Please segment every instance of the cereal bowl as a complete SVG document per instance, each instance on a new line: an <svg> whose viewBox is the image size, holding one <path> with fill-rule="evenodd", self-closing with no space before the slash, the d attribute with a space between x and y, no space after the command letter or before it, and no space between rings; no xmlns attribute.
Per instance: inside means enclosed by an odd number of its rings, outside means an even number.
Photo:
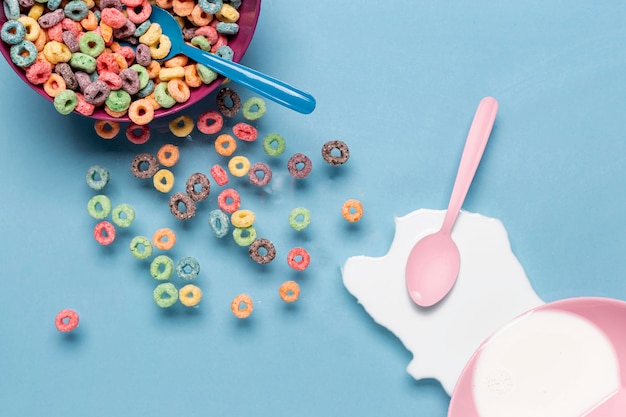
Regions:
<svg viewBox="0 0 626 417"><path fill-rule="evenodd" d="M233 55L232 60L238 62L242 59L253 37L260 12L261 0L242 0L240 6L236 8L238 29L234 35L220 34L220 36L227 39L227 45L232 49ZM223 76L219 76L214 80L207 83L203 82L199 87L190 87L189 98L185 101L166 108L162 107L154 111L154 119L174 114L201 100L219 87L224 80ZM10 66L20 78L36 92L52 103L55 99L43 88L43 83L35 84L28 80L25 68L15 63L11 57L11 44L0 39L0 51ZM122 122L131 121L127 113L119 115L114 112L106 112L103 105L96 107L92 114L82 114L98 120L112 120ZM3 0L3 5L0 9L0 26L4 26L8 20L7 16L10 12L8 4L12 1L20 5L20 16L28 14L29 8L24 8L23 4L33 3L25 1ZM34 2L35 5L44 6L44 13L50 12L45 3ZM212 22L206 25L214 28L218 18L213 17ZM106 4L119 4L119 0L111 0ZM133 101L137 99L138 95L131 95ZM208 4L221 3L221 1L215 1ZM224 1L224 4L235 3L234 1L228 2ZM132 4L131 0L121 2ZM4 36L8 30L3 29ZM188 26L194 25L187 21ZM92 75L98 71L91 72ZM198 1L193 1L197 5ZM87 32L83 27L83 32ZM123 45L127 43L119 42ZM174 13L173 9L169 10Z"/></svg>

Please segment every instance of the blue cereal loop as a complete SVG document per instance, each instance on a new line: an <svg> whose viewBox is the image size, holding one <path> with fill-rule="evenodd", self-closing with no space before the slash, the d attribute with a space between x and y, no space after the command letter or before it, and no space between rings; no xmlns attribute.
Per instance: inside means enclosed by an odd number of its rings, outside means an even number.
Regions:
<svg viewBox="0 0 626 417"><path fill-rule="evenodd" d="M147 31L151 24L151 20L147 20L137 26L135 31L132 36L138 37L142 36Z"/></svg>
<svg viewBox="0 0 626 417"><path fill-rule="evenodd" d="M234 35L238 33L239 29L239 25L236 23L223 22L219 22L216 26L216 30L220 33L226 35Z"/></svg>
<svg viewBox="0 0 626 417"><path fill-rule="evenodd" d="M223 3L222 0L198 0L198 4L201 10L208 14L214 14L220 11L222 7Z"/></svg>
<svg viewBox="0 0 626 417"><path fill-rule="evenodd" d="M4 13L7 19L11 20L18 19L20 16L20 9L19 5L18 0L4 0Z"/></svg>
<svg viewBox="0 0 626 417"><path fill-rule="evenodd" d="M216 55L226 60L231 61L233 60L234 54L232 48L226 45L223 45L218 48L216 52Z"/></svg>
<svg viewBox="0 0 626 417"><path fill-rule="evenodd" d="M176 266L176 272L178 276L182 279L186 281L190 281L194 279L198 276L200 269L199 262L194 258L189 256L179 260Z"/></svg>
<svg viewBox="0 0 626 417"><path fill-rule="evenodd" d="M225 213L219 209L215 209L209 213L209 223L216 237L220 238L225 237L228 232L230 223L229 216Z"/></svg>
<svg viewBox="0 0 626 417"><path fill-rule="evenodd" d="M144 88L140 89L137 93L137 97L142 98L144 98L150 95L154 90L155 86L154 81L150 79Z"/></svg>
<svg viewBox="0 0 626 417"><path fill-rule="evenodd" d="M87 17L89 10L89 6L82 0L71 0L64 8L64 15L72 20L78 22Z"/></svg>
<svg viewBox="0 0 626 417"><path fill-rule="evenodd" d="M8 44L13 45L17 44L23 40L26 33L25 27L23 23L17 20L9 20L2 25L1 34L1 40Z"/></svg>
<svg viewBox="0 0 626 417"><path fill-rule="evenodd" d="M47 4L47 8L52 11L56 10L61 4L61 0L48 0Z"/></svg>
<svg viewBox="0 0 626 417"><path fill-rule="evenodd" d="M27 67L33 64L37 58L38 52L36 47L31 41L23 40L16 44L11 46L10 51L10 55L12 62L16 65L20 67Z"/></svg>

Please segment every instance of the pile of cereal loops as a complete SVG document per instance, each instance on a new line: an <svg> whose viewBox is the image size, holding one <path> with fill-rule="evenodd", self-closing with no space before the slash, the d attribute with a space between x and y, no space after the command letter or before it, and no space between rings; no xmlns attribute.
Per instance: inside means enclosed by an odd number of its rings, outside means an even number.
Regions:
<svg viewBox="0 0 626 417"><path fill-rule="evenodd" d="M28 81L35 85L40 85L53 100L55 109L63 115L73 112L89 116L99 107L112 117L128 116L135 125L145 125L153 119L155 109L170 108L189 99L191 90L214 81L217 77L216 73L204 65L190 61L186 56L179 55L160 63L170 52L171 43L158 24L149 21L153 3L148 0L3 0L7 20L1 27L1 40L10 46L10 58L15 65L22 68ZM224 1L220 0L156 0L155 4L172 12L182 26L185 40L198 48L214 53L227 60L233 60L233 51L228 45L228 39L239 32L238 22L241 0Z"/></svg>
<svg viewBox="0 0 626 417"><path fill-rule="evenodd" d="M207 225L216 238L221 239L229 235L237 245L247 248L249 256L254 262L263 265L273 262L280 251L271 240L258 234L257 229L258 220L256 214L244 205L235 184L237 178L260 188L271 183L272 171L267 163L260 161L251 163L247 157L237 151L239 141L256 142L260 134L251 123L263 116L266 110L265 101L255 96L243 102L235 90L224 86L216 95L217 110L208 110L197 117L197 126L190 116L177 116L169 128L175 137L184 137L196 128L205 135L213 135L217 164L213 164L208 173L197 172L184 179L184 191L172 192L176 180L171 168L181 161L179 147L172 143L163 144L156 154L141 152L132 159L129 171L140 181L151 181L155 191L169 194L169 208L172 215L180 221L188 221L196 216L198 204L202 204L212 192L217 192L216 206L210 209ZM180 301L185 306L197 306L202 298L202 290L190 282L199 275L200 265L196 258L186 257L176 262L167 254L155 254L150 263L150 275L159 282L153 292L154 303L161 308L168 308ZM131 253L138 259L152 258L154 248L165 252L172 248L177 238L173 230L164 228L156 231L151 238L136 235L130 242ZM340 166L348 161L350 153L347 145L338 139L322 144L321 158L331 166ZM313 162L307 155L298 152L286 159L285 168L295 181L303 180L312 172ZM294 271L303 271L309 267L311 256L305 247L294 247L285 251L284 262ZM287 147L285 138L277 133L269 133L262 140L263 149L269 158L276 158L283 154ZM305 207L296 207L290 212L286 223L296 232L306 229L312 221L311 211ZM248 318L253 310L253 299L243 292L233 298L230 309L236 318ZM350 222L358 222L363 214L361 202L350 198L341 208L342 216ZM294 281L285 281L278 290L280 299L288 303L296 302L300 295L300 286ZM108 181L110 175L103 168L96 166L89 169L87 181L94 190L100 190L99 183ZM90 213L97 218L104 218L110 204L98 194L95 202L90 203ZM231 118L241 113L246 122L225 123L225 118ZM169 279L175 275L186 284L179 288Z"/></svg>

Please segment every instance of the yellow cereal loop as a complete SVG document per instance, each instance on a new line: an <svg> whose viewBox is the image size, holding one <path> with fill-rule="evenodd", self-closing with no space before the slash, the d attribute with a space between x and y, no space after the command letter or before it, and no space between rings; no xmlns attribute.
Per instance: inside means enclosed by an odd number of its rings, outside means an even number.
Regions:
<svg viewBox="0 0 626 417"><path fill-rule="evenodd" d="M217 19L223 22L234 23L239 19L239 12L235 8L228 4L224 3L219 11L214 15Z"/></svg>
<svg viewBox="0 0 626 417"><path fill-rule="evenodd" d="M172 172L166 169L160 169L153 177L153 184L156 189L161 192L165 193L169 192L172 188L174 184L174 176Z"/></svg>
<svg viewBox="0 0 626 417"><path fill-rule="evenodd" d="M236 156L231 158L228 164L228 168L232 175L238 177L242 177L247 175L250 167L250 163L248 159L244 156Z"/></svg>
<svg viewBox="0 0 626 417"><path fill-rule="evenodd" d="M185 76L185 71L183 67L175 67L167 68L161 67L160 71L158 76L161 81L168 81L174 79L183 79Z"/></svg>
<svg viewBox="0 0 626 417"><path fill-rule="evenodd" d="M87 5L90 10L95 6L95 1L93 0L83 0Z"/></svg>
<svg viewBox="0 0 626 417"><path fill-rule="evenodd" d="M231 216L231 222L234 227L241 228L246 228L252 226L254 223L256 218L254 212L245 209L241 209L234 212Z"/></svg>
<svg viewBox="0 0 626 417"><path fill-rule="evenodd" d="M43 53L45 57L50 63L55 64L62 62L68 62L71 58L72 54L68 47L64 44L60 42L56 41L51 41L44 46Z"/></svg>
<svg viewBox="0 0 626 417"><path fill-rule="evenodd" d="M24 39L32 42L36 41L40 34L41 29L39 23L35 19L28 16L22 16L17 20L25 26L25 32Z"/></svg>
<svg viewBox="0 0 626 417"><path fill-rule="evenodd" d="M151 23L148 29L144 34L139 37L139 42L144 44L148 46L152 46L158 43L162 34L162 29L160 25L156 23Z"/></svg>
<svg viewBox="0 0 626 417"><path fill-rule="evenodd" d="M183 138L189 135L193 130L194 126L194 120L190 116L186 115L181 115L172 120L169 124L169 129L175 136Z"/></svg>
<svg viewBox="0 0 626 417"><path fill-rule="evenodd" d="M35 3L30 9L28 14L28 18L29 17L36 20L43 15L43 13L45 9L43 4L39 3Z"/></svg>
<svg viewBox="0 0 626 417"><path fill-rule="evenodd" d="M160 37L158 42L150 47L150 54L153 59L162 59L166 57L169 53L171 49L171 41L167 35L162 34Z"/></svg>

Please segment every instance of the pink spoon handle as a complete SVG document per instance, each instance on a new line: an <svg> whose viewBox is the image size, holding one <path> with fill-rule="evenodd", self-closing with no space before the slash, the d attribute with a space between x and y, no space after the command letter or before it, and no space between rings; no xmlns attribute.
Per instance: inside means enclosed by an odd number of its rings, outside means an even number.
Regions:
<svg viewBox="0 0 626 417"><path fill-rule="evenodd" d="M467 137L450 200L441 231L442 232L449 235L455 222L471 184L487 143L495 120L498 107L497 101L491 97L485 97L480 102L477 109Z"/></svg>

